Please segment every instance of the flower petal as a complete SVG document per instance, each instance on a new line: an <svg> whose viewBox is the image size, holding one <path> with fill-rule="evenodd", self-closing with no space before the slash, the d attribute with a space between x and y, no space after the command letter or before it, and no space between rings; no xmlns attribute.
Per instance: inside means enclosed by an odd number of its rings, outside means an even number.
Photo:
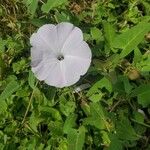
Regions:
<svg viewBox="0 0 150 150"><path fill-rule="evenodd" d="M90 59L85 59L80 57L72 56L66 56L65 59L64 63L65 69L65 79L66 81L65 86L69 86L75 83L79 80L81 75L84 75L87 71L90 65L91 61Z"/></svg>
<svg viewBox="0 0 150 150"><path fill-rule="evenodd" d="M42 61L43 55L43 51L42 53L41 49L33 47L31 49L31 66L36 66Z"/></svg>
<svg viewBox="0 0 150 150"><path fill-rule="evenodd" d="M57 65L56 64L59 62L54 58L50 59L48 61L44 60L39 63L36 67L32 66L32 70L36 77L40 80L45 80L49 74L50 71L54 69L53 68Z"/></svg>
<svg viewBox="0 0 150 150"><path fill-rule="evenodd" d="M63 22L59 24L58 23L57 28L58 37L59 49L61 49L62 48L68 37L70 35L74 28L73 24L65 22Z"/></svg>
<svg viewBox="0 0 150 150"><path fill-rule="evenodd" d="M47 61L51 60L51 59L56 57L54 53L52 52L54 51L48 50L43 50L39 48L33 47L31 49L31 63L32 67L36 67L41 61Z"/></svg>
<svg viewBox="0 0 150 150"><path fill-rule="evenodd" d="M74 27L74 28L71 33L70 33L63 46L61 50L62 53L67 52L73 47L77 47L83 40L83 34L81 30L77 27Z"/></svg>
<svg viewBox="0 0 150 150"><path fill-rule="evenodd" d="M37 47L43 49L48 49L54 52L54 53L58 53L59 49L58 48L58 43L57 30L55 25L50 24L46 24L39 28L39 30L31 36L30 41L31 45L35 47Z"/></svg>
<svg viewBox="0 0 150 150"><path fill-rule="evenodd" d="M67 56L76 56L82 58L86 58L84 59L88 58L86 59L91 59L92 56L91 51L87 43L83 41L81 43L77 45L73 45L69 47L67 47L64 51L64 55Z"/></svg>
<svg viewBox="0 0 150 150"><path fill-rule="evenodd" d="M65 84L63 76L63 72L62 72L60 63L58 63L55 65L56 66L52 68L49 73L46 79L45 78L45 82L49 85L61 88L65 86Z"/></svg>

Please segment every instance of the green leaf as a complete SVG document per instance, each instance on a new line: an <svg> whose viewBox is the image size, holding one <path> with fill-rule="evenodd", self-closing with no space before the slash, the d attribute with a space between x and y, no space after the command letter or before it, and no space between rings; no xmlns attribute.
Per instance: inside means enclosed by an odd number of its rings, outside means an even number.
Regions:
<svg viewBox="0 0 150 150"><path fill-rule="evenodd" d="M98 28L94 27L92 28L91 29L91 35L93 40L100 40L100 39L102 35L102 33Z"/></svg>
<svg viewBox="0 0 150 150"><path fill-rule="evenodd" d="M137 63L139 61L141 61L142 55L142 54L139 48L137 46L134 50L134 62Z"/></svg>
<svg viewBox="0 0 150 150"><path fill-rule="evenodd" d="M135 89L131 94L132 97L134 97L138 95L143 94L145 92L149 92L150 90L150 84L143 84L138 87L136 88Z"/></svg>
<svg viewBox="0 0 150 150"><path fill-rule="evenodd" d="M39 109L43 117L44 115L44 117L49 116L50 118L50 115L53 119L58 120L62 120L62 118L58 110L54 108L52 108L48 106L39 106Z"/></svg>
<svg viewBox="0 0 150 150"><path fill-rule="evenodd" d="M37 128L39 123L42 122L43 119L38 117L38 115L34 112L33 112L29 119L29 124L32 129L36 132L38 132Z"/></svg>
<svg viewBox="0 0 150 150"><path fill-rule="evenodd" d="M90 107L86 101L82 101L81 103L81 107L85 114L88 116L90 115Z"/></svg>
<svg viewBox="0 0 150 150"><path fill-rule="evenodd" d="M108 47L112 48L112 43L116 34L115 35L115 30L113 26L114 25L112 25L108 22L104 21L103 24L104 31L104 35L106 40L106 43L110 46ZM111 49L114 51L112 52L116 52L116 50L115 49Z"/></svg>
<svg viewBox="0 0 150 150"><path fill-rule="evenodd" d="M6 111L7 110L7 106L6 102L0 99L0 113L2 113Z"/></svg>
<svg viewBox="0 0 150 150"><path fill-rule="evenodd" d="M26 62L26 60L24 58L22 59L17 62L13 63L12 67L14 72L17 74L21 73L20 72L25 70L27 65Z"/></svg>
<svg viewBox="0 0 150 150"><path fill-rule="evenodd" d="M121 58L126 56L133 50L134 50L143 39L145 34L150 30L150 23L147 23L146 21L142 21L144 22L141 22L135 26L121 34L115 37L113 41L113 46L114 48L118 48L122 49L122 51L120 55Z"/></svg>
<svg viewBox="0 0 150 150"><path fill-rule="evenodd" d="M123 150L123 146L122 145L121 140L119 140L117 136L114 134L110 134L110 138L111 142L107 150Z"/></svg>
<svg viewBox="0 0 150 150"><path fill-rule="evenodd" d="M101 92L94 94L88 98L93 102L95 102L95 103L100 101L103 95L102 92Z"/></svg>
<svg viewBox="0 0 150 150"><path fill-rule="evenodd" d="M111 141L110 140L109 135L108 137L108 132L102 130L101 132L102 136L103 142L104 145L109 146Z"/></svg>
<svg viewBox="0 0 150 150"><path fill-rule="evenodd" d="M144 107L148 107L150 104L150 88L149 91L143 93L138 95L138 103L142 105Z"/></svg>
<svg viewBox="0 0 150 150"><path fill-rule="evenodd" d="M65 12L55 12L55 17L58 22L70 22L70 18L72 18Z"/></svg>
<svg viewBox="0 0 150 150"><path fill-rule="evenodd" d="M0 55L0 81L2 79L5 71L5 66L6 68L4 61ZM0 54L1 56L1 52Z"/></svg>
<svg viewBox="0 0 150 150"><path fill-rule="evenodd" d="M82 125L78 130L74 129L71 129L70 132L69 132L67 137L68 141L68 150L82 150L84 144L85 138L85 129Z"/></svg>
<svg viewBox="0 0 150 150"><path fill-rule="evenodd" d="M47 13L52 9L62 5L62 4L66 4L68 0L47 0L47 3L43 4L41 9L42 9L43 12Z"/></svg>
<svg viewBox="0 0 150 150"><path fill-rule="evenodd" d="M141 72L144 73L149 73L150 71L150 53L145 53L142 58L141 62L139 64L141 68Z"/></svg>
<svg viewBox="0 0 150 150"><path fill-rule="evenodd" d="M33 25L37 27L41 27L43 25L48 23L50 21L48 19L42 18L34 18L30 20L30 23Z"/></svg>
<svg viewBox="0 0 150 150"><path fill-rule="evenodd" d="M119 123L118 121L117 128L116 132L119 138L119 139L126 140L135 140L139 139L139 138L134 129L131 125L128 119L127 118L123 118Z"/></svg>
<svg viewBox="0 0 150 150"><path fill-rule="evenodd" d="M29 71L29 73L28 82L31 88L34 89L35 87L35 83L36 79L32 71Z"/></svg>
<svg viewBox="0 0 150 150"><path fill-rule="evenodd" d="M60 96L59 100L60 98L60 105L59 103L60 109L60 110L65 116L69 116L70 114L74 112L76 107L75 102L66 100L67 99L63 96ZM74 98L72 96L69 98Z"/></svg>
<svg viewBox="0 0 150 150"><path fill-rule="evenodd" d="M75 122L77 118L77 115L75 114L70 114L72 115L68 116L64 124L63 131L64 129L64 133L67 133L65 134L69 133L70 129L74 127L75 127L76 123Z"/></svg>
<svg viewBox="0 0 150 150"><path fill-rule="evenodd" d="M2 112L6 111L7 107L7 105L5 99L9 98L14 92L16 92L19 87L19 83L18 85L17 81L12 80L6 87L2 93L1 92L0 99L0 112Z"/></svg>
<svg viewBox="0 0 150 150"><path fill-rule="evenodd" d="M6 43L7 42L0 37L0 55L2 51L3 52L4 52Z"/></svg>
<svg viewBox="0 0 150 150"><path fill-rule="evenodd" d="M119 79L123 82L125 91L128 95L129 94L133 88L133 87L130 83L128 78L125 76L120 76L120 78Z"/></svg>
<svg viewBox="0 0 150 150"><path fill-rule="evenodd" d="M144 114L143 114L139 112L134 112L134 117L137 122L144 123Z"/></svg>
<svg viewBox="0 0 150 150"><path fill-rule="evenodd" d="M150 84L144 84L142 85L141 85L132 92L131 96L133 97L137 96L138 100L138 103L142 105L144 107L146 107L150 105Z"/></svg>
<svg viewBox="0 0 150 150"><path fill-rule="evenodd" d="M63 126L62 122L57 120L58 121L50 121L48 125L48 127L51 132L50 134L54 137L57 136L62 136L63 134Z"/></svg>
<svg viewBox="0 0 150 150"><path fill-rule="evenodd" d="M89 90L87 94L87 96L92 96L90 95L97 93L95 92L99 91L99 89L105 88L110 92L112 92L112 84L109 79L108 79L105 77L103 77L100 81L96 82Z"/></svg>
<svg viewBox="0 0 150 150"><path fill-rule="evenodd" d="M0 97L0 101L4 100L8 98L10 97L8 96L10 96L15 92L18 90L19 86L18 82L13 80L14 81L12 81L9 83L1 94Z"/></svg>
<svg viewBox="0 0 150 150"><path fill-rule="evenodd" d="M86 118L85 118L83 122L85 126L86 125L89 125L94 126L99 129L108 129L109 131L108 123L107 123L105 115L102 107L100 103L91 103L90 106L90 115Z"/></svg>
<svg viewBox="0 0 150 150"><path fill-rule="evenodd" d="M28 0L24 2L26 3L29 13L30 11L31 17L32 18L33 18L35 14L36 10L38 6L38 0Z"/></svg>

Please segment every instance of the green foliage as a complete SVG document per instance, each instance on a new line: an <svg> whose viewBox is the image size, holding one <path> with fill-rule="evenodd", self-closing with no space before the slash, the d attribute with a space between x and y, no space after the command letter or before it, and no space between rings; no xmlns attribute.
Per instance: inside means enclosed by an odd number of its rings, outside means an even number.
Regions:
<svg viewBox="0 0 150 150"><path fill-rule="evenodd" d="M99 90L104 88L108 90L110 93L112 90L112 85L110 81L108 80L110 79L108 79L105 77L103 78L94 84L89 90L87 94L87 96L90 96L95 93L99 93Z"/></svg>
<svg viewBox="0 0 150 150"><path fill-rule="evenodd" d="M0 59L0 79L2 79L5 69L5 64L1 56Z"/></svg>
<svg viewBox="0 0 150 150"><path fill-rule="evenodd" d="M142 21L144 22L141 22L137 25L130 29L129 29L121 34L115 37L113 41L113 47L122 49L122 51L120 55L120 57L124 57L129 54L133 49L134 51L134 47L135 49L137 45L138 47L138 45L143 39L145 34L149 31L150 31L149 27L150 25L147 21Z"/></svg>
<svg viewBox="0 0 150 150"><path fill-rule="evenodd" d="M7 107L6 101L5 100L11 96L12 96L12 94L18 90L19 86L20 85L16 82L18 81L13 80L9 82L3 91L0 96L0 104L1 108L0 111L1 113L5 111L6 111Z"/></svg>
<svg viewBox="0 0 150 150"><path fill-rule="evenodd" d="M35 87L35 83L36 79L33 73L31 72L33 71L29 71L29 75L28 80L29 85L33 90Z"/></svg>
<svg viewBox="0 0 150 150"><path fill-rule="evenodd" d="M108 150L123 150L123 148L121 140L119 140L117 136L112 134L111 136L110 134L110 138L111 142L109 147Z"/></svg>
<svg viewBox="0 0 150 150"><path fill-rule="evenodd" d="M92 28L91 29L91 35L93 40L97 40L97 41L101 40L102 34L102 33L98 28L94 27Z"/></svg>
<svg viewBox="0 0 150 150"><path fill-rule="evenodd" d="M131 125L129 121L130 120L128 120L124 118L122 118L124 119L120 121L117 125L117 130L116 131L119 138L123 140L137 140L139 138L135 131Z"/></svg>
<svg viewBox="0 0 150 150"><path fill-rule="evenodd" d="M150 114L150 16L150 4L149 0L121 0L123 1L115 0L104 1L94 0L6 0L0 1L0 149L3 150L82 150L124 150L128 149L135 150L150 150L149 134L150 124L149 118ZM41 26L45 24L51 23L55 24L66 21L72 23L80 28L83 32L85 41L88 43L92 51L92 59L91 66L85 76L81 77L80 81L71 87L61 89L48 86L42 81L38 81L31 70L30 63L30 46L29 39L32 33L36 31ZM75 92L75 89L87 83L91 86L79 92Z"/></svg>
<svg viewBox="0 0 150 150"><path fill-rule="evenodd" d="M18 87L19 89L19 83L18 85L17 81L11 81L6 87L3 91L0 96L0 100L4 100L8 98L10 96L16 91L17 91Z"/></svg>
<svg viewBox="0 0 150 150"><path fill-rule="evenodd" d="M141 85L133 91L132 96L137 96L138 100L138 103L142 105L144 107L148 107L150 104L150 98L149 100L150 94L150 84L144 84L142 85Z"/></svg>
<svg viewBox="0 0 150 150"><path fill-rule="evenodd" d="M66 0L54 0L56 1L52 0L47 0L47 3L43 4L41 9L42 9L43 12L47 13L52 9L62 5L66 3L68 1Z"/></svg>
<svg viewBox="0 0 150 150"><path fill-rule="evenodd" d="M71 129L76 126L75 120L76 122L77 116L74 114L72 114L68 116L64 124L63 131L64 129L64 133L69 134L70 130Z"/></svg>
<svg viewBox="0 0 150 150"><path fill-rule="evenodd" d="M83 144L84 144L85 136L85 129L82 125L78 130L74 129L70 129L69 133L68 134L68 150L82 150Z"/></svg>
<svg viewBox="0 0 150 150"><path fill-rule="evenodd" d="M31 17L34 17L36 10L38 6L38 0L28 0L26 1L27 0L24 1L27 6L28 10L31 15Z"/></svg>
<svg viewBox="0 0 150 150"><path fill-rule="evenodd" d="M114 36L115 38L116 34L115 36L115 30L113 26L114 25L112 25L108 22L105 21L103 22L104 34L107 46L108 45L111 49L113 45ZM115 52L114 48L113 50L112 48L113 52Z"/></svg>
<svg viewBox="0 0 150 150"><path fill-rule="evenodd" d="M91 103L90 106L90 116L85 119L84 120L84 124L89 125L95 126L96 128L101 129L105 129L109 130L108 124L106 120L106 117L105 116L101 105L97 103Z"/></svg>

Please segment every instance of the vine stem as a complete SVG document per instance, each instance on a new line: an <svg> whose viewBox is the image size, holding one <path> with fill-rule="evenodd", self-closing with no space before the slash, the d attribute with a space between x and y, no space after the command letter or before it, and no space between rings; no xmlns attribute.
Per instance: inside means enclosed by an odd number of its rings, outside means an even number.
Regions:
<svg viewBox="0 0 150 150"><path fill-rule="evenodd" d="M24 117L21 124L24 124L25 120L30 108L31 104L33 98L34 90L33 91L29 100L29 101L26 111L24 115Z"/></svg>
<svg viewBox="0 0 150 150"><path fill-rule="evenodd" d="M24 124L25 120L30 108L32 101L35 89L35 87L33 90L30 98L29 101L27 108L22 121L21 124ZM36 87L38 83L38 81L35 86Z"/></svg>
<svg viewBox="0 0 150 150"><path fill-rule="evenodd" d="M109 111L110 112L114 111L115 108L120 104L121 100L120 100L116 102Z"/></svg>

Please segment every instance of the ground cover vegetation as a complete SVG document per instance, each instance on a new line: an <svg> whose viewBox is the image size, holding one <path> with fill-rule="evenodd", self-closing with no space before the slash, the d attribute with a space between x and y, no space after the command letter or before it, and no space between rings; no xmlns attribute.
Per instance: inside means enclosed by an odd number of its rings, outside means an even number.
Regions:
<svg viewBox="0 0 150 150"><path fill-rule="evenodd" d="M150 150L150 66L150 0L54 0L0 0L0 149L3 150L95 150ZM92 63L87 73L75 85L64 88L57 88L46 85L45 83L37 80L31 71L30 42L30 36L40 27L45 24L57 24L61 22L69 22L80 28L84 34L84 39L89 45L92 51ZM88 88L81 90L83 84L89 85Z"/></svg>

